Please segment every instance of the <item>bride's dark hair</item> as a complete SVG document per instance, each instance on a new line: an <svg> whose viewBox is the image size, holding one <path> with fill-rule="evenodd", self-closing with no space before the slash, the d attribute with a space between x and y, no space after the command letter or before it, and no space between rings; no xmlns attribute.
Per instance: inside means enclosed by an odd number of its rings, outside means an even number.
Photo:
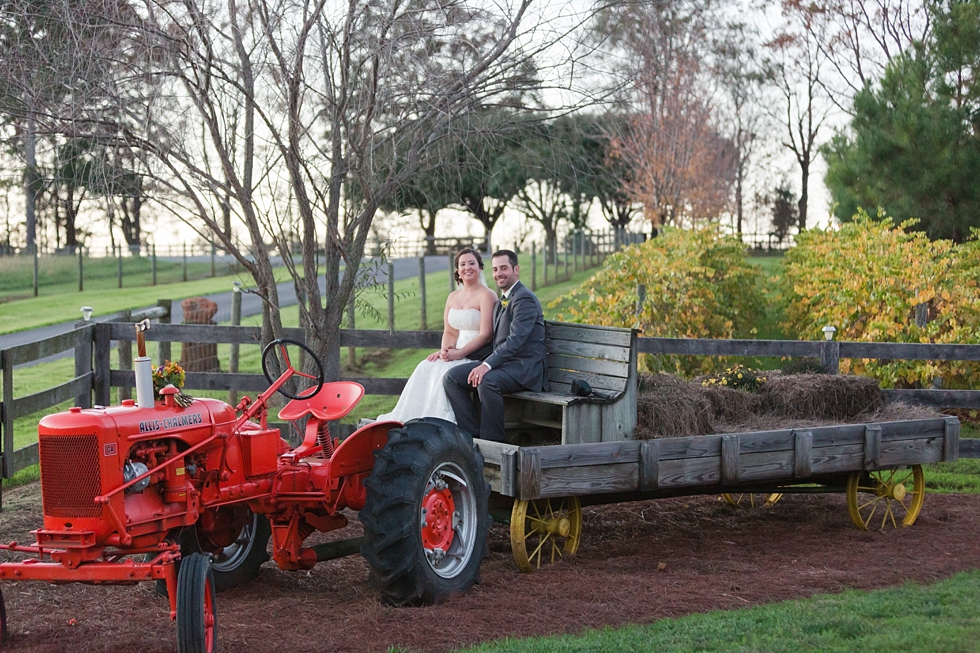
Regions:
<svg viewBox="0 0 980 653"><path fill-rule="evenodd" d="M484 268L484 264L479 252L471 247L466 247L459 250L454 257L453 266L453 278L457 284L462 284L462 280L458 273L458 264L459 260L463 255L472 254L476 259L479 267L482 271Z"/></svg>

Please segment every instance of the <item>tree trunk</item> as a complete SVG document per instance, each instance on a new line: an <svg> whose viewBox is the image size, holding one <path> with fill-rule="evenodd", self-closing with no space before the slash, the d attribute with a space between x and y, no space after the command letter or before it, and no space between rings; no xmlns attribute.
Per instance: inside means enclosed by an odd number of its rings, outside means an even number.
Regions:
<svg viewBox="0 0 980 653"><path fill-rule="evenodd" d="M801 194L798 203L798 231L802 232L806 229L807 219L808 189L809 167L809 160L806 160L801 163Z"/></svg>
<svg viewBox="0 0 980 653"><path fill-rule="evenodd" d="M37 244L36 203L37 187L36 154L36 130L33 114L28 119L25 141L25 160L26 166L24 179L26 212L26 245L28 253L36 252Z"/></svg>

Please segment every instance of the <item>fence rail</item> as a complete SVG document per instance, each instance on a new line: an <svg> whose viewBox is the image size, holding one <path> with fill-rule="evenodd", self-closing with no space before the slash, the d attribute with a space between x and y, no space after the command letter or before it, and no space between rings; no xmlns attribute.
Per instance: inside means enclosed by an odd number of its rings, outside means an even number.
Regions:
<svg viewBox="0 0 980 653"><path fill-rule="evenodd" d="M127 369L114 369L110 357L112 340L126 345L136 339L131 322L81 323L74 331L0 351L0 368L3 372L2 401L0 407L0 470L4 479L38 462L37 443L15 450L13 446L14 422L17 417L33 414L73 398L78 406L89 407L93 404L109 405L111 388L133 387L136 373ZM639 338L639 352L662 355L819 357L830 373L837 372L839 358L878 358L883 359L980 361L980 345L965 345L808 341ZM130 314L131 320L156 319L163 321L145 334L147 340L159 342L168 349L172 342L260 345L262 332L259 327L169 324L169 302L162 301L160 306ZM75 378L34 394L15 398L13 394L13 373L15 365L44 358L71 349L75 355ZM435 349L441 345L441 331L400 331L343 329L339 346L391 349ZM262 375L232 372L187 372L184 386L190 390L262 391L268 386ZM885 390L887 398L939 407L980 409L980 390ZM395 395L401 393L407 378L351 378L346 379L361 382L368 394ZM303 342L304 336L302 329L286 329L283 336ZM971 456L972 448L961 455Z"/></svg>

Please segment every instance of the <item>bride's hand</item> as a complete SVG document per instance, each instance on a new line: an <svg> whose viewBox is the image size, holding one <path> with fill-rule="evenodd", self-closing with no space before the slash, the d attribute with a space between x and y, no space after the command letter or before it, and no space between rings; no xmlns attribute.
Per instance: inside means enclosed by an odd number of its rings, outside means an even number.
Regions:
<svg viewBox="0 0 980 653"><path fill-rule="evenodd" d="M444 353L442 349L429 355L426 360L430 362L434 362L442 359Z"/></svg>
<svg viewBox="0 0 980 653"><path fill-rule="evenodd" d="M460 360L462 356L459 350L454 347L450 347L445 350L442 355L442 359L446 361L451 361Z"/></svg>

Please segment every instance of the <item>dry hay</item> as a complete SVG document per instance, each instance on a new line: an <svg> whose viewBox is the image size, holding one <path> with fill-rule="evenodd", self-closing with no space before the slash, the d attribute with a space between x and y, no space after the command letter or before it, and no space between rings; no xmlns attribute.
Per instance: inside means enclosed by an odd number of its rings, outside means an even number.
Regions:
<svg viewBox="0 0 980 653"><path fill-rule="evenodd" d="M774 377L765 383L760 393L763 406L763 412L796 419L813 420L850 420L862 413L876 410L885 405L884 395L873 378L848 375L800 374Z"/></svg>
<svg viewBox="0 0 980 653"><path fill-rule="evenodd" d="M815 427L851 423L883 422L940 417L941 413L934 409L898 403L885 404L883 395L875 380L865 377L817 374L775 375L768 380L759 394L718 386L704 386L697 380L688 382L671 375L641 375L639 387L637 439L643 439Z"/></svg>
<svg viewBox="0 0 980 653"><path fill-rule="evenodd" d="M666 374L640 376L637 406L638 427L636 435L637 439L654 439L660 437L675 437L698 434L713 434L710 403L698 392L694 390L693 385L675 376Z"/></svg>

